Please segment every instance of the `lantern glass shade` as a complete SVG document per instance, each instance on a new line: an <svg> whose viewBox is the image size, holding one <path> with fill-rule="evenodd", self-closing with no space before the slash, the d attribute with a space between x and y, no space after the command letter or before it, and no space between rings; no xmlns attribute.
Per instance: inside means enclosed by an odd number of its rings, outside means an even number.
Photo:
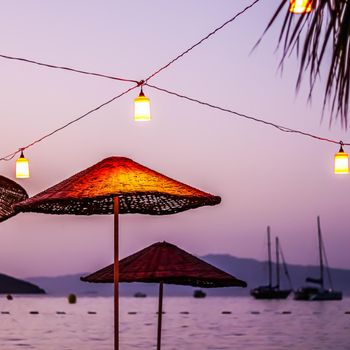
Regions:
<svg viewBox="0 0 350 350"><path fill-rule="evenodd" d="M134 100L134 120L137 121L149 121L151 120L150 107L150 99L145 96L141 89L141 92L139 96Z"/></svg>
<svg viewBox="0 0 350 350"><path fill-rule="evenodd" d="M339 151L339 152L335 154L334 161L334 173L337 174L347 174L349 173L348 154L343 151Z"/></svg>
<svg viewBox="0 0 350 350"><path fill-rule="evenodd" d="M290 6L289 11L296 14L302 14L311 12L311 11L313 8L313 0L290 0Z"/></svg>
<svg viewBox="0 0 350 350"><path fill-rule="evenodd" d="M21 153L21 156L17 159L16 164L16 178L28 178L30 177L29 168L29 164L28 159L26 159L23 155L23 153Z"/></svg>

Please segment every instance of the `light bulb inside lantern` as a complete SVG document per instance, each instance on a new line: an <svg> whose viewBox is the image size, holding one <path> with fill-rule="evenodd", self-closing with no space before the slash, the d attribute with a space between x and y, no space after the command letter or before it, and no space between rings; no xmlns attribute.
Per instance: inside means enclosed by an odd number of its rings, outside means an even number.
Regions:
<svg viewBox="0 0 350 350"><path fill-rule="evenodd" d="M141 91L139 95L134 101L134 120L137 121L149 121L151 120L150 107L150 99L145 96L141 86Z"/></svg>
<svg viewBox="0 0 350 350"><path fill-rule="evenodd" d="M340 149L339 152L335 154L334 159L334 173L337 174L347 174L349 173L348 154L344 152L342 145L343 145L341 141L340 145Z"/></svg>
<svg viewBox="0 0 350 350"><path fill-rule="evenodd" d="M302 14L311 12L313 8L313 0L290 0L290 6L289 11L295 14Z"/></svg>
<svg viewBox="0 0 350 350"><path fill-rule="evenodd" d="M29 168L29 164L28 159L25 158L23 154L23 151L21 151L21 154L19 158L17 159L16 164L16 178L28 178L30 177Z"/></svg>

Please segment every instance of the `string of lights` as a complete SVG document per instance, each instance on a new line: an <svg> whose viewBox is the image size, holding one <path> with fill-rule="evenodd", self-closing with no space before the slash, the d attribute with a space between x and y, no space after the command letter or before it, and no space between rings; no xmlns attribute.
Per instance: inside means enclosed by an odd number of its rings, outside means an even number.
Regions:
<svg viewBox="0 0 350 350"><path fill-rule="evenodd" d="M142 87L145 83L147 81L151 79L165 69L205 41L227 25L233 21L252 7L261 0L255 0L254 2L246 7L213 31L172 60L149 76L146 80L139 81L135 80L116 77L103 74L90 72L76 69L74 68L55 65L32 60L31 59L23 58L0 54L0 58L9 59L41 66L46 68L59 69L72 72L109 79L127 82L132 82L137 84L137 85L127 90L123 93L110 100L79 117L36 140L26 146L22 147L8 155L0 158L0 161L8 161L14 158L19 153L21 153L21 157L24 158L23 153L24 150L36 144L82 119L132 90L141 85L141 92L135 102L135 120L141 121L146 121L150 120L149 99L143 94ZM145 111L147 115L145 117Z"/></svg>
<svg viewBox="0 0 350 350"><path fill-rule="evenodd" d="M136 80L129 79L112 76L106 75L104 74L85 71L69 67L55 65L36 61L25 58L15 57L7 55L1 54L0 53L0 57L6 59L18 61L32 64L42 66L48 68L58 69L87 75L100 77L104 78L109 79L126 82L138 83L138 81Z"/></svg>
<svg viewBox="0 0 350 350"><path fill-rule="evenodd" d="M137 84L137 85L130 88L121 93L107 101L94 108L90 110L84 114L74 119L62 126L54 130L25 146L20 148L14 152L8 155L1 158L0 157L0 161L8 161L12 159L17 155L15 154L22 153L23 155L23 151L36 144L55 134L60 131L77 122L83 119L102 108L133 90L139 86L139 84Z"/></svg>
<svg viewBox="0 0 350 350"><path fill-rule="evenodd" d="M94 76L115 80L127 82L131 82L139 84L148 81L161 72L188 53L208 39L226 26L231 23L261 0L256 0L246 7L224 23L215 29L206 36L176 57L153 73L146 79L141 81L123 78L97 73L85 71L69 67L55 65L41 62L25 58L10 56L11 55L0 54L0 58L28 63L41 66L48 68L65 70L71 72Z"/></svg>
<svg viewBox="0 0 350 350"><path fill-rule="evenodd" d="M183 99L215 109L235 115L249 120L268 125L277 129L283 132L299 134L305 136L322 141L326 141L327 142L336 144L340 144L340 142L332 139L326 138L302 131L290 128L283 126L261 119L254 117L226 108L214 105L210 103L206 102L174 92L168 90L148 83L144 83L149 87L157 90L177 97ZM344 145L350 146L350 141L349 143L341 142L343 146Z"/></svg>
<svg viewBox="0 0 350 350"><path fill-rule="evenodd" d="M168 63L156 71L147 78L146 77L145 82L147 82L152 78L168 67L198 46L215 34L227 25L231 23L235 20L241 15L251 8L261 0L255 0L255 1L246 7L224 23L220 26L215 29L206 36L186 50L180 54Z"/></svg>
<svg viewBox="0 0 350 350"><path fill-rule="evenodd" d="M130 88L104 103L62 126L34 141L28 145L20 148L16 151L4 157L0 158L0 160L10 160L14 158L16 154L21 153L20 157L16 163L16 177L20 177L24 178L29 177L29 171L28 160L24 158L23 151L84 118L126 94L137 87L141 87L141 91L138 97L134 100L135 106L135 112L134 117L135 121L147 121L151 120L150 111L150 100L144 94L142 88L145 85L149 87L165 93L225 112L253 121L265 124L287 133L294 133L298 134L322 141L336 144L340 144L340 150L335 156L335 173L342 174L349 173L348 164L348 156L343 150L344 145L350 145L350 143L345 143L322 137L309 133L283 126L225 108L171 91L149 84L148 81L164 70L208 39L213 35L258 3L261 0L256 0L248 6L196 43L166 64L145 79L140 81L109 76L104 74L88 72L68 67L58 66L35 61L24 58L14 57L0 54L0 57L38 65L50 68L60 69L77 73L84 74L122 81L135 83L136 85Z"/></svg>

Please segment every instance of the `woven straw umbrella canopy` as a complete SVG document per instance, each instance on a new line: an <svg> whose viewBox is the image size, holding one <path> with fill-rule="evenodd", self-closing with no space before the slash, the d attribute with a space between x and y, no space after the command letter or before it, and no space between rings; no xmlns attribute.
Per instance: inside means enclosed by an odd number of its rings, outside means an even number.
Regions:
<svg viewBox="0 0 350 350"><path fill-rule="evenodd" d="M124 157L109 157L48 189L16 205L14 209L24 212L33 212L55 214L91 215L96 214L114 214L114 260L115 318L115 349L119 349L119 326L118 281L119 271L118 264L119 260L118 235L118 213L137 213L155 215L161 215L172 214L206 205L215 205L220 203L220 197L209 194L172 179L133 161Z"/></svg>
<svg viewBox="0 0 350 350"><path fill-rule="evenodd" d="M165 284L187 285L195 287L211 288L237 286L242 287L246 287L246 283L202 260L189 253L173 244L164 241L153 244L119 261L119 281L124 282L167 283ZM112 264L87 276L81 278L83 281L99 283L112 283L114 280L114 265Z"/></svg>
<svg viewBox="0 0 350 350"><path fill-rule="evenodd" d="M162 215L171 214L206 205L215 205L220 203L220 197L209 194L174 180L124 157L109 157L52 187L17 205L15 209L25 212L36 212L54 214L72 214L79 215L114 214L114 198L119 197L119 213L136 213L156 215Z"/></svg>
<svg viewBox="0 0 350 350"><path fill-rule="evenodd" d="M163 291L163 283L207 288L228 287L238 286L239 287L247 287L246 283L196 257L174 245L166 242L159 242L141 250L123 259L119 263L119 282L134 282L159 283L158 333L157 338L157 349L160 350L161 340L162 307ZM82 281L99 283L112 283L114 280L114 265L112 264L85 277L80 278Z"/></svg>
<svg viewBox="0 0 350 350"><path fill-rule="evenodd" d="M0 176L0 222L4 221L13 216L17 214L16 213L13 208L13 205L24 200L28 198L28 195L24 188L15 182L3 176Z"/></svg>

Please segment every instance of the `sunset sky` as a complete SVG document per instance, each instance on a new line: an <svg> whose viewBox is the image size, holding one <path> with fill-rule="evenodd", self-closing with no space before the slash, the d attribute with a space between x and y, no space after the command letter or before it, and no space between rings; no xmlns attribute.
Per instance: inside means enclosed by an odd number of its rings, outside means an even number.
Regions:
<svg viewBox="0 0 350 350"><path fill-rule="evenodd" d="M349 268L350 224L350 176L333 175L333 157L339 146L298 135L282 133L276 129L162 93L145 86L144 92L152 101L152 122L139 124L133 121L133 101L139 91L135 90L88 117L27 150L24 155L30 160L31 179L18 181L31 196L88 167L109 156L124 156L189 185L222 197L222 203L215 207L205 207L170 216L120 215L121 258L157 241L167 240L196 255L220 253L262 260L266 258L266 227L270 224L272 235L279 235L287 262L301 264L317 264L317 215L321 216L322 232L331 266ZM240 0L202 1L189 0L171 1L154 0L120 1L62 0L58 2L14 0L2 3L0 26L1 46L0 54L27 58L48 63L137 80L144 79L252 2ZM311 103L307 102L307 76L299 93L294 93L299 64L293 55L287 62L282 75L278 68L281 51L275 51L281 22L275 24L255 52L250 52L275 10L276 1L261 0L257 5L150 81L154 85L271 122L337 140L350 141L350 134L336 122L329 128L329 113L321 120L325 73L321 77ZM1 120L0 158L26 145L124 91L133 84L45 68L0 58ZM0 272L20 277L44 276L93 271L110 263L113 258L113 216L75 217L25 213L0 223ZM0 163L1 175L14 179L15 160Z"/></svg>

